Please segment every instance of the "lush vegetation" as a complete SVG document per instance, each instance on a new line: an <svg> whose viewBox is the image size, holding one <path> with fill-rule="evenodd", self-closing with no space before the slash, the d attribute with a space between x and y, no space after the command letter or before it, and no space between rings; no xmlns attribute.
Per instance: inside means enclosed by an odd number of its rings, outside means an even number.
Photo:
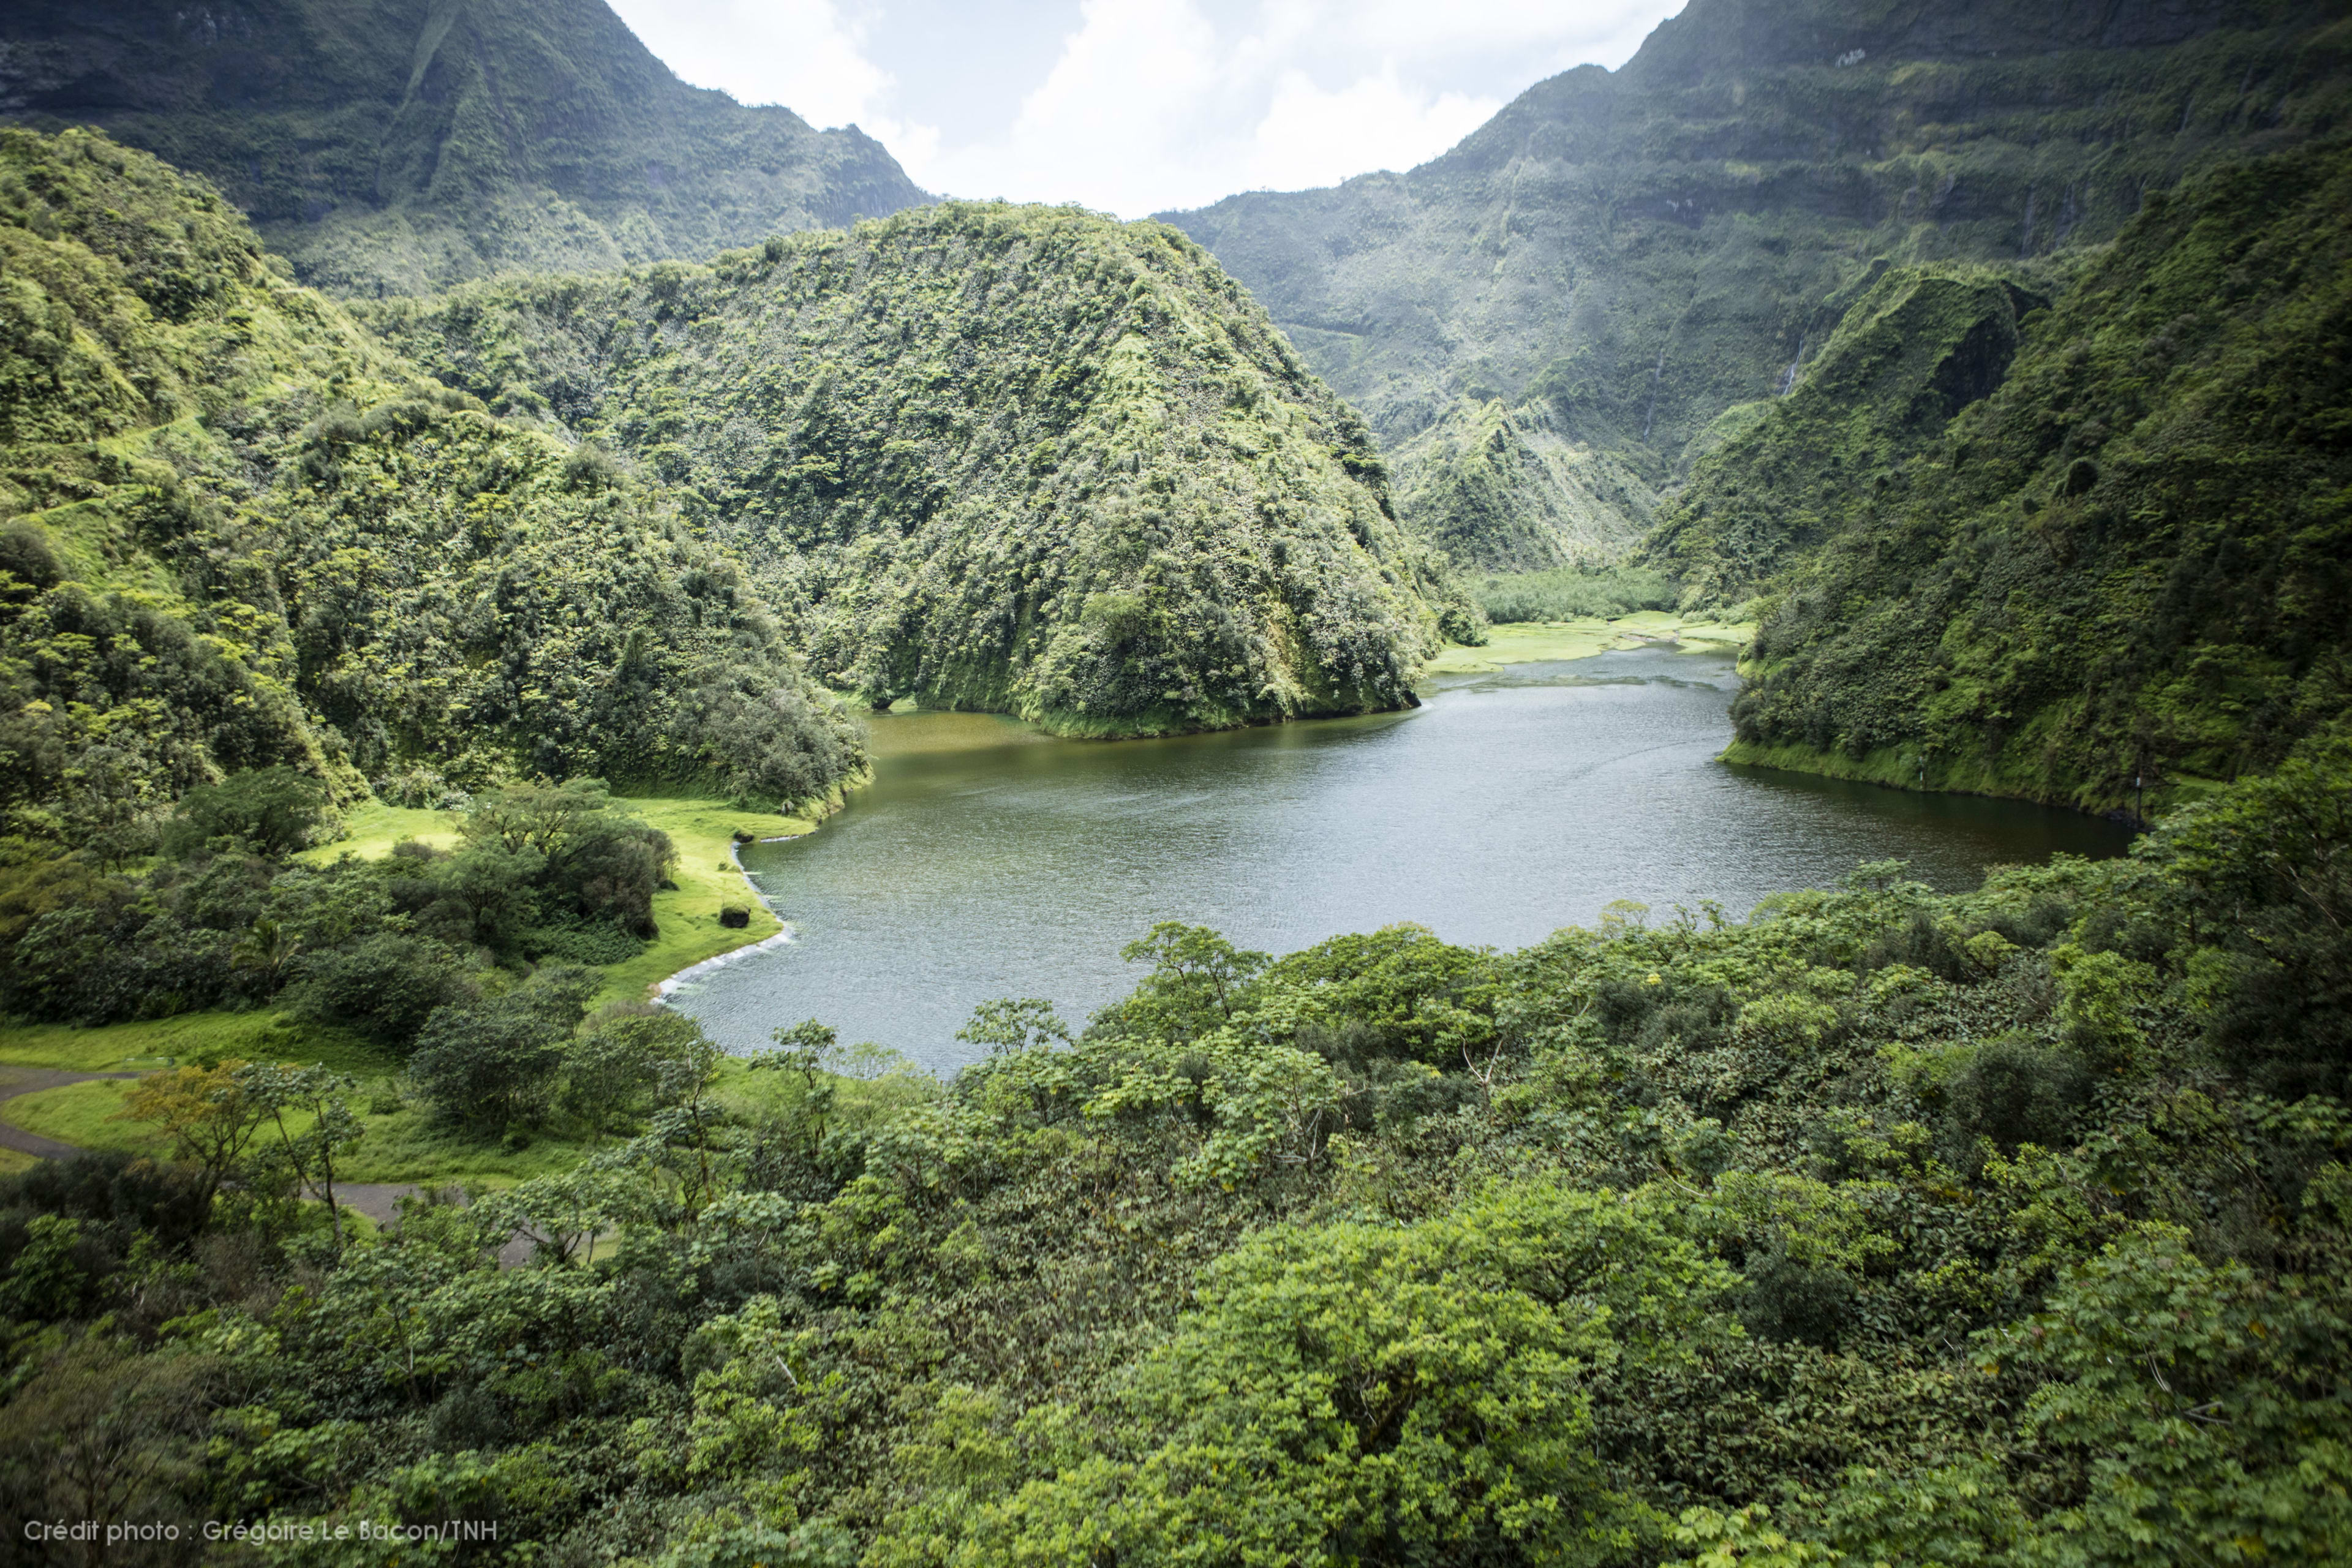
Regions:
<svg viewBox="0 0 2352 1568"><path fill-rule="evenodd" d="M1818 354L1873 267L2000 263L2071 255L2110 240L2154 193L2200 169L2290 145L2344 123L2347 40L2336 5L2192 4L2095 12L2011 0L1895 7L1825 0L1762 6L1738 0L1692 0L1614 74L1589 66L1538 82L1447 153L1406 174L1368 174L1328 191L1244 194L1172 217L1261 299L1308 363L1359 409L1397 462L1398 491L1466 563L1516 571L1549 566L1544 536L1630 542L1733 408L1784 393ZM1525 437L1478 454L1500 426L1493 400Z"/></svg>
<svg viewBox="0 0 2352 1568"><path fill-rule="evenodd" d="M734 562L699 539L662 497L541 433L497 419L463 394L418 378L328 302L279 279L235 212L205 188L93 135L0 132L0 807L26 865L65 846L112 862L151 848L153 824L183 794L229 771L293 765L350 801L373 782L393 795L437 795L533 774L688 781L765 806L826 796L861 763L856 730L811 683Z"/></svg>
<svg viewBox="0 0 2352 1568"><path fill-rule="evenodd" d="M2012 321L2001 283L1891 273L1854 310L1811 384L1707 461L1662 531L1664 564L1690 567L1689 595L1740 597L1777 564L1737 718L1742 758L2113 808L2273 765L2297 740L2345 712L2352 607L2352 476L2345 444L2352 326L2352 154L2340 141L2227 167L2158 200L2043 310L2031 308L1999 388L1943 425L1953 373L1992 365L1971 344L2008 349Z"/></svg>
<svg viewBox="0 0 2352 1568"><path fill-rule="evenodd" d="M1074 1038L1041 1003L991 1004L964 1032L989 1057L950 1084L844 1081L829 1030L783 1029L750 1100L713 1094L715 1058L684 1020L622 1011L569 1029L547 1025L559 976L435 1028L429 1086L478 1055L522 1068L441 1091L453 1114L568 1119L604 1138L588 1162L458 1205L419 1199L388 1234L297 1204L368 1118L331 1079L222 1061L147 1081L130 1109L173 1139L179 1161L81 1160L16 1179L0 1221L10 1515L325 1524L351 1537L247 1546L261 1560L377 1560L359 1529L498 1521L496 1537L427 1543L440 1557L699 1563L2126 1563L2338 1561L2352 1545L2352 1031L2343 774L2352 745L2334 740L2175 817L2126 860L2011 869L1955 898L1866 867L1841 890L1776 897L1745 922L1632 907L1513 955L1457 949L1405 926L1268 961L1196 928L1160 927L1133 947L1140 984ZM537 1258L504 1269L491 1257L520 1228Z"/></svg>
<svg viewBox="0 0 2352 1568"><path fill-rule="evenodd" d="M767 602L789 607L814 670L878 707L910 695L928 705L1017 713L1067 733L1162 732L1409 704L1412 669L1446 632L1475 637L1475 616L1445 586L1437 560L1397 527L1370 437L1211 258L1175 230L1054 209L950 203L837 233L782 237L703 268L672 265L608 278L510 280L373 310L366 319L415 360L499 411L537 412L666 487L691 522L740 552Z"/></svg>
<svg viewBox="0 0 2352 1568"><path fill-rule="evenodd" d="M1569 565L1602 569L1621 560L1651 519L1652 500L1648 487L1607 456L1568 447L1540 409L1514 414L1498 400L1459 403L1442 418L1396 448L1391 460L1401 479L1397 505L1401 521L1462 566L1507 573L1538 572Z"/></svg>
<svg viewBox="0 0 2352 1568"><path fill-rule="evenodd" d="M414 0L355 6L301 0L257 10L157 12L135 0L16 0L0 18L0 113L44 130L88 124L210 180L245 211L306 281L341 294L414 293L504 270L611 268L755 242L775 230L843 225L926 200L885 150L854 128L817 132L785 107L749 108L680 82L601 0L511 0L463 7Z"/></svg>
<svg viewBox="0 0 2352 1568"><path fill-rule="evenodd" d="M1636 566L1622 565L1599 570L1567 570L1490 575L1470 581L1470 593L1494 624L1557 622L1596 617L1617 618L1637 612L1664 609L1675 604L1676 591L1674 582L1661 572Z"/></svg>

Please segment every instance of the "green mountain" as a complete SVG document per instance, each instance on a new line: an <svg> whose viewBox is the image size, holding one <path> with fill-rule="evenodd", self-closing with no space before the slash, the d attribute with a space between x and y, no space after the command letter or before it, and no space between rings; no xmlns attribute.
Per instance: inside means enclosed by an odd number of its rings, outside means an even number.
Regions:
<svg viewBox="0 0 2352 1568"><path fill-rule="evenodd" d="M1655 550L1696 594L1734 599L1766 583L1750 683L1735 708L1738 759L2106 808L2168 798L2276 763L2298 739L2343 720L2352 692L2352 146L2340 140L2217 170L2150 204L2045 310L2006 282L1895 268L1853 308L1803 386L1708 460L1662 523ZM1998 387L1946 423L1947 413L2013 351Z"/></svg>
<svg viewBox="0 0 2352 1568"><path fill-rule="evenodd" d="M84 123L207 178L251 217L268 248L289 258L303 279L339 294L415 293L499 271L599 269L672 257L703 257L782 231L843 225L928 200L881 146L852 127L819 132L785 108L750 108L678 81L600 0L254 0L191 8L140 0L17 0L0 12L0 114L43 130Z"/></svg>
<svg viewBox="0 0 2352 1568"><path fill-rule="evenodd" d="M0 801L10 834L120 851L119 835L221 772L289 763L355 794L362 782L424 765L466 785L520 773L691 781L769 803L826 795L860 763L856 732L814 687L734 560L702 540L667 499L539 431L499 419L388 353L336 305L284 279L237 213L203 184L92 133L0 131Z"/></svg>
<svg viewBox="0 0 2352 1568"><path fill-rule="evenodd" d="M1437 422L1401 444L1391 458L1398 478L1398 514L1410 529L1463 565L1507 573L1609 563L1622 558L1651 521L1654 498L1639 476L1613 456L1572 445L1559 435L1549 410L1537 406L1515 412L1498 399L1481 402L1465 398L1452 405Z"/></svg>
<svg viewBox="0 0 2352 1568"><path fill-rule="evenodd" d="M2351 38L2339 5L2273 0L2189 0L2163 6L1839 0L1694 0L1615 74L1586 67L1537 84L1445 155L1406 174L1372 174L1325 191L1249 194L1171 216L1257 295L1311 365L1363 415L1397 461L1400 493L1453 492L1432 531L1483 563L1537 563L1544 552L1512 535L1467 547L1481 511L1458 480L1415 472L1424 460L1448 470L1463 441L1423 433L1476 427L1492 400L1543 442L1506 439L1491 468L1551 492L1496 512L1503 527L1543 533L1601 503L1619 512L1619 542L1637 534L1654 493L1676 487L1727 412L1794 386L1876 265L2015 264L2082 252L2113 237L2151 194L2203 167L2296 143L2342 121ZM1640 480L1629 489L1580 485L1576 463L1544 462L1545 441L1570 458L1615 466ZM1558 554L1584 548L1571 531Z"/></svg>
<svg viewBox="0 0 2352 1568"><path fill-rule="evenodd" d="M814 670L877 706L911 696L927 705L1016 712L1068 733L1161 732L1410 704L1412 667L1435 646L1444 595L1430 555L1396 525L1371 437L1208 254L1171 227L1118 223L1068 209L951 204L723 256L709 267L667 264L613 277L499 280L427 302L388 301L367 317L390 341L451 384L606 447L676 497L688 520L742 555L772 604L790 605Z"/></svg>

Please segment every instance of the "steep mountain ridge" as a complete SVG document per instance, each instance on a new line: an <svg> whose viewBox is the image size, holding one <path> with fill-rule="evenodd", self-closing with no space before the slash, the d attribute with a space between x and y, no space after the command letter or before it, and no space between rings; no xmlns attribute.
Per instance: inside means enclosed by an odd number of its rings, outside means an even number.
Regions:
<svg viewBox="0 0 2352 1568"><path fill-rule="evenodd" d="M1449 153L1407 174L1370 174L1328 191L1244 194L1194 212L1168 215L1243 280L1398 458L1401 492L1421 489L1404 452L1419 433L1494 399L1556 432L1571 451L1612 458L1657 492L1680 481L1696 442L1726 410L1787 391L1824 342L1873 263L2014 263L2104 243L2157 191L2196 170L2320 135L2344 120L2352 35L2335 5L2196 3L2158 6L1912 4L1696 0L1615 74L1587 67L1539 82Z"/></svg>
<svg viewBox="0 0 2352 1568"><path fill-rule="evenodd" d="M1397 527L1370 437L1209 255L1173 229L1056 209L950 203L836 232L783 237L704 267L666 265L613 277L499 281L426 302L389 301L368 319L415 361L501 408L543 408L572 435L603 443L660 478L697 524L737 549L797 616L814 669L877 706L911 695L930 705L1017 712L1069 733L1160 732L1411 704L1411 671L1439 637L1439 610L1465 636L1467 606L1449 604L1434 563Z"/></svg>
<svg viewBox="0 0 2352 1568"><path fill-rule="evenodd" d="M2352 144L2341 139L2214 170L2159 196L2045 309L2015 313L2007 284L1893 272L1854 310L1809 385L1773 407L1746 437L1706 460L1661 525L1657 549L1698 595L1766 592L1732 758L1896 783L2013 795L2099 809L2150 809L2278 763L2300 740L2340 724L2352 702ZM1944 422L1949 398L1937 384L1975 336L2015 355L1996 388ZM1884 328L1931 289L1945 295L1941 315L1890 340Z"/></svg>
<svg viewBox="0 0 2352 1568"><path fill-rule="evenodd" d="M781 231L841 225L928 200L881 146L853 128L817 132L786 108L740 106L723 93L688 88L649 53L602 0L392 0L355 6L318 0L232 0L194 8L139 0L19 0L0 16L0 114L42 128L85 123L213 181L308 282L343 294L415 293L502 270L596 270L671 257L702 257Z"/></svg>

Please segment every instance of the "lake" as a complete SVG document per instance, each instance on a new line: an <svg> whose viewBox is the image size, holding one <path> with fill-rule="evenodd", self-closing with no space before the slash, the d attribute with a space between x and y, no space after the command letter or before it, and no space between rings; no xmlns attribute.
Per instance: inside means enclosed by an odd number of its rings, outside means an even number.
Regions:
<svg viewBox="0 0 2352 1568"><path fill-rule="evenodd" d="M1776 889L1832 884L1863 860L1905 858L1919 879L1946 890L1972 887L1989 864L2122 852L2126 830L2096 818L2008 802L1895 791L1718 763L1738 681L1728 656L1656 647L1444 679L1416 711L1153 741L1069 742L995 716L911 712L871 721L875 780L814 836L743 847L742 861L791 937L686 980L670 997L733 1051L762 1048L776 1026L816 1016L850 1042L876 1041L945 1074L978 1054L952 1037L978 1002L1010 995L1050 998L1074 1027L1135 982L1118 950L1161 919L1213 926L1240 945L1283 954L1338 933L1413 921L1454 942L1518 948L1630 898L1660 913L1711 900L1737 916Z"/></svg>

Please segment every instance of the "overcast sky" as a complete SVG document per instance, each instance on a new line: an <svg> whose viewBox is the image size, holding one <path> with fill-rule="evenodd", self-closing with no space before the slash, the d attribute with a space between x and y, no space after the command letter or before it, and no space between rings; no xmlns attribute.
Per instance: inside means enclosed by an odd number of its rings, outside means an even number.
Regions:
<svg viewBox="0 0 2352 1568"><path fill-rule="evenodd" d="M1203 205L1237 191L1324 186L1374 168L1406 169L1445 150L1529 84L1582 62L1617 68L1679 0L611 0L639 37L688 82L725 89L745 103L783 103L821 127L855 123L884 142L919 184L943 195L1079 204L1128 217Z"/></svg>

